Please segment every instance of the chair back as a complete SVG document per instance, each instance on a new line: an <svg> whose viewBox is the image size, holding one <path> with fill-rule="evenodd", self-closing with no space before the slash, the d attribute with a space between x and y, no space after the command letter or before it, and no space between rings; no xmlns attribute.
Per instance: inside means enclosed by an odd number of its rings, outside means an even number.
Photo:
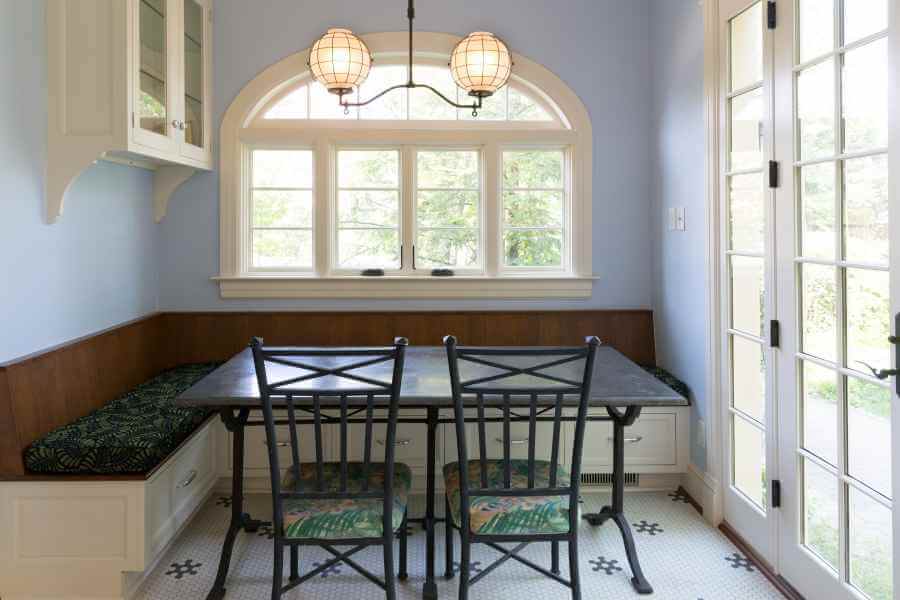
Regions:
<svg viewBox="0 0 900 600"><path fill-rule="evenodd" d="M394 454L398 408L407 339L398 337L391 347L339 348L265 347L261 338L253 338L251 344L265 424L273 498L275 505L273 523L275 532L283 532L282 499L289 498L338 500L363 498L384 499L385 531L389 531L393 502ZM372 463L374 413L376 406L387 409L384 467L384 485L378 489L368 489ZM352 490L349 485L350 463L348 448L350 439L349 421L362 416L365 421L362 464L363 490ZM288 490L282 490L278 448L283 444L276 436L275 408L286 410L294 487ZM338 426L340 449L338 482L326 480L323 424ZM302 457L297 415L308 422L311 418L314 438L315 457ZM301 462L315 466L315 479L311 489L301 489Z"/></svg>
<svg viewBox="0 0 900 600"><path fill-rule="evenodd" d="M453 336L447 336L445 340L451 380L459 460L460 492L460 529L469 532L469 497L478 496L523 497L546 496L569 496L570 507L576 507L580 486L582 449L596 351L601 342L595 337L588 337L583 347L549 347L529 348L507 347L460 347ZM528 421L528 472L527 487L513 487L510 428L512 420ZM561 433L564 406L577 407L575 434L572 447L570 481L558 481L557 470L560 465ZM503 479L501 488L489 487L487 424L502 422L503 455L502 459ZM464 422L466 409L474 409L478 429L477 458L480 464L480 481L468 481L469 448ZM537 422L552 422L552 438L549 457L536 457ZM546 460L550 462L549 483L546 487L536 487L536 460ZM577 526L577 510L569 510L571 531ZM460 375L461 368L466 371L466 378Z"/></svg>

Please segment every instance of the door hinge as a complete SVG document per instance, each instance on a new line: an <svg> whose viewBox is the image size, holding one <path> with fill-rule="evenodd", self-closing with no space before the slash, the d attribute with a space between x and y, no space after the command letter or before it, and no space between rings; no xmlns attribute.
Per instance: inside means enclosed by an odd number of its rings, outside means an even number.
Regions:
<svg viewBox="0 0 900 600"><path fill-rule="evenodd" d="M779 185L779 162L770 159L768 167L768 181L769 188L777 188Z"/></svg>
<svg viewBox="0 0 900 600"><path fill-rule="evenodd" d="M775 348L780 348L780 322L777 320L770 320L770 347Z"/></svg>
<svg viewBox="0 0 900 600"><path fill-rule="evenodd" d="M780 480L772 480L771 485L771 506L774 508L781 508L781 484Z"/></svg>
<svg viewBox="0 0 900 600"><path fill-rule="evenodd" d="M776 2L772 0L769 0L767 4L767 23L768 29L773 30L777 27L777 13Z"/></svg>

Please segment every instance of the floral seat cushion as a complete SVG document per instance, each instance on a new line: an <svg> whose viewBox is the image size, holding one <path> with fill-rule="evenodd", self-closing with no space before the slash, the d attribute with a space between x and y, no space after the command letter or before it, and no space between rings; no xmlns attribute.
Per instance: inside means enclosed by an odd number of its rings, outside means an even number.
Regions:
<svg viewBox="0 0 900 600"><path fill-rule="evenodd" d="M470 531L475 534L490 535L551 534L569 533L569 499L565 496L510 497L492 496L474 496L470 494L470 511L469 515ZM461 501L459 463L455 462L444 466L444 478L453 520L456 526L460 527L460 509ZM528 488L528 460L511 460L511 484L513 488ZM487 465L487 488L504 488L503 460L488 460ZM549 477L551 465L548 461L535 461L535 487L549 487ZM470 488L481 486L480 460L471 460L468 464L468 479ZM557 467L557 487L569 486L570 475L563 467Z"/></svg>
<svg viewBox="0 0 900 600"><path fill-rule="evenodd" d="M375 498L343 499L307 499L285 498L283 502L283 518L285 537L297 539L323 539L332 540L362 538L378 538L383 536L383 500ZM407 465L395 462L393 482L393 508L391 517L393 532L401 527L405 515L413 473ZM282 482L282 491L316 491L316 464L305 463L300 465L300 481L298 486L295 481L293 469L288 469ZM364 463L348 463L348 491L361 492L366 478ZM340 463L324 463L325 491L337 492L340 488ZM378 491L384 488L385 464L371 463L368 480L370 491Z"/></svg>
<svg viewBox="0 0 900 600"><path fill-rule="evenodd" d="M209 409L176 407L173 399L217 367L218 363L184 365L167 371L142 384L97 410L67 425L57 429L31 444L24 453L25 466L32 473L75 474L144 474L153 469L181 444L210 414Z"/></svg>

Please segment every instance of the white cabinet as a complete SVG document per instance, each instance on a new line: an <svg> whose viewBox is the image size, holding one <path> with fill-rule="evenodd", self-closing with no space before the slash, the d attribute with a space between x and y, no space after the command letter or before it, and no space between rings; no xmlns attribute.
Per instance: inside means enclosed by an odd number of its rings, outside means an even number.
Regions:
<svg viewBox="0 0 900 600"><path fill-rule="evenodd" d="M95 160L104 159L154 170L154 210L157 221L164 216L171 193L198 169L208 170L212 168L211 127L211 57L212 41L210 0L68 0L48 3L48 123L47 218L52 223L63 213L65 193L74 179Z"/></svg>

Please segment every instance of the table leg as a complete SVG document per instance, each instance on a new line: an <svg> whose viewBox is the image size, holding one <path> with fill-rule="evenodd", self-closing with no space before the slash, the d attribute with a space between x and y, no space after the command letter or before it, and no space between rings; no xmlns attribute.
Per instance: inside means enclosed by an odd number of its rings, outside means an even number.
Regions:
<svg viewBox="0 0 900 600"><path fill-rule="evenodd" d="M438 410L434 408L427 408L427 456L426 479L426 514L425 518L426 538L426 578L423 590L423 599L428 600L436 600L438 596L435 580L435 507L436 485L435 467L436 455L436 441L438 422Z"/></svg>
<svg viewBox="0 0 900 600"><path fill-rule="evenodd" d="M233 434L231 520L223 545L215 581L212 588L207 596L207 600L219 600L225 597L225 582L227 577L236 536L239 531L255 532L264 522L252 519L249 514L243 512L243 470L245 425L249 415L249 409L240 409L236 415L230 410L225 409L220 413L226 429Z"/></svg>
<svg viewBox="0 0 900 600"><path fill-rule="evenodd" d="M599 513L587 514L582 517L592 526L599 526L608 520L613 520L620 530L629 564L633 574L632 585L639 594L652 594L654 590L644 575L638 558L630 525L624 514L624 493L625 481L624 450L625 428L634 423L640 413L640 407L629 407L623 414L612 408L607 408L613 422L613 481L611 505L603 507Z"/></svg>

